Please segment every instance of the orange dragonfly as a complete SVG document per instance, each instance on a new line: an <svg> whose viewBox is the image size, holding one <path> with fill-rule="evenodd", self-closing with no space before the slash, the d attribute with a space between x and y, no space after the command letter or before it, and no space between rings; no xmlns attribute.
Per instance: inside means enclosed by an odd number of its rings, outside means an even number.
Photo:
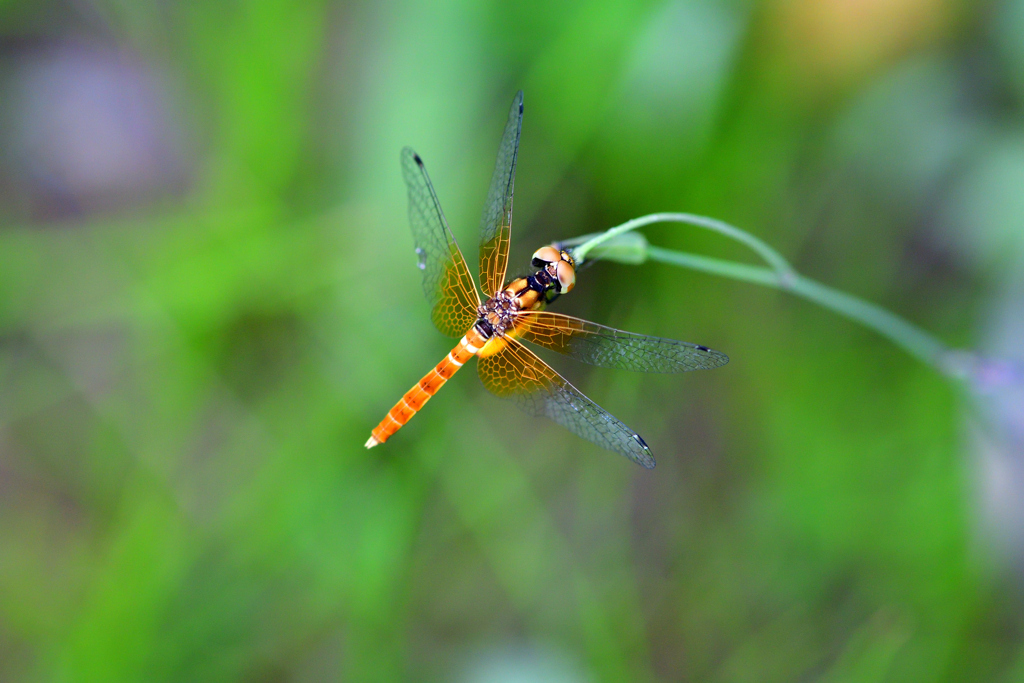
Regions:
<svg viewBox="0 0 1024 683"><path fill-rule="evenodd" d="M571 291L575 284L575 262L570 252L545 245L531 258L535 273L505 282L510 241L514 180L523 111L522 91L513 98L481 222L479 284L487 300L482 301L472 276L446 220L421 158L410 148L403 149L401 157L404 178L408 188L409 213L424 289L432 308L432 321L441 333L461 339L456 347L396 403L372 433L365 445L368 449L384 442L409 421L455 372L475 355L478 359L478 373L485 387L494 394L512 400L530 415L547 417L594 444L623 455L647 469L656 466L650 448L638 434L580 392L519 341L523 340L597 366L647 372L677 372L720 367L728 362L728 356L704 346L623 331L543 309L561 294Z"/></svg>

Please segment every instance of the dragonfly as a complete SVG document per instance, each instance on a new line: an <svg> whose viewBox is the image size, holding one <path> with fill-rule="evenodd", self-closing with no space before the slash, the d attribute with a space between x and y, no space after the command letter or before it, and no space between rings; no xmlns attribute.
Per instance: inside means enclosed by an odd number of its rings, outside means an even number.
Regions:
<svg viewBox="0 0 1024 683"><path fill-rule="evenodd" d="M479 377L490 392L513 402L530 416L546 416L586 440L649 469L656 465L649 445L633 430L580 392L525 345L525 341L595 366L645 372L670 373L721 367L729 357L706 346L624 331L544 309L562 294L570 292L576 284L576 263L570 251L545 245L532 254L532 274L505 281L509 255L515 174L523 116L523 91L514 97L503 133L482 219L480 235L479 290L448 224L421 157L408 146L402 150L401 163L408 194L410 220L423 287L431 308L431 320L440 332L450 337L462 337L453 350L402 397L379 423L364 446L368 449L384 443L410 420L462 366L476 356Z"/></svg>

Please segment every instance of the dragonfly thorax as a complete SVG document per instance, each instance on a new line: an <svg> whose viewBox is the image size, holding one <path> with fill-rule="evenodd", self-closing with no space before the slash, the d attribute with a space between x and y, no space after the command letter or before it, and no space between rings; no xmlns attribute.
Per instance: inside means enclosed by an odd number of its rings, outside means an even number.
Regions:
<svg viewBox="0 0 1024 683"><path fill-rule="evenodd" d="M541 309L560 294L561 288L558 280L544 268L527 277L516 278L510 282L499 292L478 308L478 328L495 336L503 336L511 330L520 311Z"/></svg>
<svg viewBox="0 0 1024 683"><path fill-rule="evenodd" d="M480 318L479 322L484 324L479 326L497 336L504 336L505 332L513 327L515 315L522 309L518 298L510 294L507 290L503 290L479 307L478 311Z"/></svg>

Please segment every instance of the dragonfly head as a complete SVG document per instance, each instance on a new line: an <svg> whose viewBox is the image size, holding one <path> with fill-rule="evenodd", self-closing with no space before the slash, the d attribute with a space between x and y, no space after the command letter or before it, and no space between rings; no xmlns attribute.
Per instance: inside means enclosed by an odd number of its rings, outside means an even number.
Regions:
<svg viewBox="0 0 1024 683"><path fill-rule="evenodd" d="M532 261L533 267L544 268L550 276L558 282L560 294L571 291L575 284L575 262L566 250L560 251L551 246L545 246L537 250L533 256Z"/></svg>

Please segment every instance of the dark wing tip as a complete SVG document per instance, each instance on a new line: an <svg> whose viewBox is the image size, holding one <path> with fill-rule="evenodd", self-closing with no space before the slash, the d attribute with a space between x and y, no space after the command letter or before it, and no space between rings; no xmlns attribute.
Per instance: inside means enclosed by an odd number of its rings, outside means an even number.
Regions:
<svg viewBox="0 0 1024 683"><path fill-rule="evenodd" d="M654 469L656 465L656 462L650 449L644 440L638 434L634 433L632 438L642 447L642 452L638 456L636 460L637 463L646 469Z"/></svg>
<svg viewBox="0 0 1024 683"><path fill-rule="evenodd" d="M709 348L703 345L695 344L692 346L701 352L708 354L717 361L716 365L710 366L713 368L721 367L728 363L730 359L726 354Z"/></svg>
<svg viewBox="0 0 1024 683"><path fill-rule="evenodd" d="M423 162L420 156L409 146L405 146L402 150L402 155L403 159L410 158L415 162L418 166L423 167Z"/></svg>

